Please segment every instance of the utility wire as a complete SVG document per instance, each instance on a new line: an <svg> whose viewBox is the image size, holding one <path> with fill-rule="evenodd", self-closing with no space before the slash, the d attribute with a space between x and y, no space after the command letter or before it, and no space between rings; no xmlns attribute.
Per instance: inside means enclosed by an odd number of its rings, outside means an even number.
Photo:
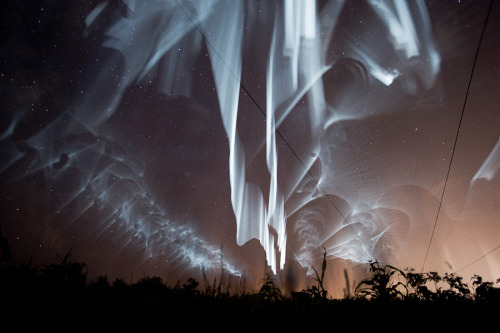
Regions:
<svg viewBox="0 0 500 333"><path fill-rule="evenodd" d="M471 84L477 60L479 52L483 39L493 3L493 0L490 1L486 17L480 37L476 51L471 72L469 79L464 101L459 122L452 152L444 185L433 228L423 263L422 264L421 271L422 273L428 256L435 232L446 189L447 184L450 173L452 163L460 131L465 109L467 102Z"/></svg>
<svg viewBox="0 0 500 333"><path fill-rule="evenodd" d="M474 182L468 191L465 199L461 209L457 216L454 220L452 225L449 229L448 232L444 238L441 245L436 253L434 257L436 257L443 248L446 242L446 241L451 234L453 229L455 226L459 221L462 213L465 208L470 196L473 192L477 182L474 181ZM497 142L495 142L490 150L491 151L493 150L496 143Z"/></svg>
<svg viewBox="0 0 500 333"><path fill-rule="evenodd" d="M306 171L309 176L313 179L317 186L332 205L342 217L345 221L347 217L340 211L340 210L327 193L319 186L319 182L310 171L306 166L302 160L291 146L286 139L276 127L275 130L278 135L293 154ZM264 116L266 116L266 114L262 108L252 96L248 90L246 89L242 83L239 84L242 88L248 95L254 103Z"/></svg>
<svg viewBox="0 0 500 333"><path fill-rule="evenodd" d="M477 259L468 264L460 269L454 272L454 274L467 268L479 261L481 260L490 254L499 249L500 249L500 245L499 245L487 253L483 255Z"/></svg>
<svg viewBox="0 0 500 333"><path fill-rule="evenodd" d="M340 214L345 221L347 218L341 211L331 198L319 185L319 181L314 177L310 171L306 166L302 160L277 128L276 127L275 131L306 171L309 176L313 179L317 186L317 187L324 195L336 210ZM193 19L187 12L180 2L179 3L186 16L189 18L197 30L203 38L207 44L214 52L235 79L238 81L236 76L222 58L217 51L206 37L198 25ZM253 97L240 80L240 86L253 102L262 114L266 117L266 113L258 103Z"/></svg>

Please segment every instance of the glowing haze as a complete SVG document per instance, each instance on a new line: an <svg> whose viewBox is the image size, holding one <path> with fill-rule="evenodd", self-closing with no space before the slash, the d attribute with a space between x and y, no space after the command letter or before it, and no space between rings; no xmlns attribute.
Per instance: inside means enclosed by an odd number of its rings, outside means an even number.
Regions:
<svg viewBox="0 0 500 333"><path fill-rule="evenodd" d="M9 238L16 261L33 257L41 261L72 248L78 258L87 262L94 275L155 274L176 279L184 275L228 273L248 280L259 279L267 266L288 289L304 288L325 249L329 263L330 286L341 287L342 269L361 274L371 259L423 270L454 271L494 278L500 273L497 213L500 197L497 172L500 165L498 95L498 5L490 7L488 2L360 1L140 1L98 1L89 5L56 5L51 2L9 8L27 23L12 35L2 53L2 93L6 108L2 119L0 175L2 187L3 235Z"/></svg>

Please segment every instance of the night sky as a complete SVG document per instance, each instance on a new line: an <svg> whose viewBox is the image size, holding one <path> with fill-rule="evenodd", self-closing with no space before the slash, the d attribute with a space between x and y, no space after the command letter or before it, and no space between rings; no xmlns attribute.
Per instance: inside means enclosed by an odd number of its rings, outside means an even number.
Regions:
<svg viewBox="0 0 500 333"><path fill-rule="evenodd" d="M73 259L87 263L89 279L102 275L136 280L144 276L159 276L172 283L190 277L239 276L252 285L264 277L266 269L275 273L283 290L299 290L311 283L312 267L320 267L325 249L328 261L325 286L335 296L344 285L344 269L358 282L372 260L421 271L455 272L468 280L475 273L490 281L500 277L500 193L498 169L500 165L500 42L500 4L488 1L144 1L2 1L0 71L0 200L2 236L9 240L13 263L47 264L71 250Z"/></svg>

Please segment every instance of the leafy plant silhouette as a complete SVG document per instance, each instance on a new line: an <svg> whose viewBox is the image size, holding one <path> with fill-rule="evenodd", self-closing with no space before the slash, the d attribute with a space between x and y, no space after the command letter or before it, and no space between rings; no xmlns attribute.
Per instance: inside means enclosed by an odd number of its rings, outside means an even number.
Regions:
<svg viewBox="0 0 500 333"><path fill-rule="evenodd" d="M355 293L357 298L361 298L372 299L382 301L387 301L401 299L407 294L407 287L400 281L395 281L394 276L397 273L406 278L405 274L402 270L390 265L385 265L381 267L377 260L373 262L370 262L370 271L372 272L372 276L361 281L359 283L356 288ZM402 293L402 288L406 292Z"/></svg>
<svg viewBox="0 0 500 333"><path fill-rule="evenodd" d="M313 286L305 291L307 293L312 297L315 298L322 298L326 299L328 291L324 288L324 280L327 264L326 258L327 254L327 252L325 248L324 249L321 276L319 275L317 270L311 265L312 269L314 270L315 274L316 275L314 279L317 283L317 286Z"/></svg>
<svg viewBox="0 0 500 333"><path fill-rule="evenodd" d="M483 281L482 277L474 274L472 284L475 289L474 295L474 299L478 302L500 302L500 289L494 287L494 282ZM500 282L500 278L496 280L496 284Z"/></svg>
<svg viewBox="0 0 500 333"><path fill-rule="evenodd" d="M66 294L81 291L86 285L87 271L87 265L84 263L73 261L71 259L71 253L72 249L70 249L65 256L57 255L58 263L46 265L41 270L38 279L39 283L44 287L53 291Z"/></svg>
<svg viewBox="0 0 500 333"><path fill-rule="evenodd" d="M408 293L407 298L420 301L437 301L439 298L439 289L437 285L442 279L437 272L420 273L416 273L414 269L407 269L405 276L407 285L407 289ZM428 282L433 283L435 292L433 291L427 286Z"/></svg>
<svg viewBox="0 0 500 333"><path fill-rule="evenodd" d="M257 298L262 300L266 300L275 302L283 299L283 296L281 292L280 288L276 287L271 273L267 272L266 276L262 281L262 285L261 287L257 293Z"/></svg>

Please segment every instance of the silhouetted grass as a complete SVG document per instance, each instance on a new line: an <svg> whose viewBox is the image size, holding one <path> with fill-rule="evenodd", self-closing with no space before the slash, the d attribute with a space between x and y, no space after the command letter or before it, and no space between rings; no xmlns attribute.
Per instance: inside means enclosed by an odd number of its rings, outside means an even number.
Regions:
<svg viewBox="0 0 500 333"><path fill-rule="evenodd" d="M480 276L473 276L471 288L459 277L453 274L447 274L443 277L433 273L416 273L412 270L401 270L390 265L380 266L378 262L371 263L371 275L359 283L354 296L341 299L327 298L323 283L326 261L322 268L321 275L316 271L318 287L285 295L276 287L271 275L266 276L257 291L246 291L236 288L232 294L230 288L215 280L200 287L199 282L191 278L181 285L169 286L159 277L145 277L134 283L126 283L122 278L110 282L105 275L88 282L86 264L72 261L67 254L57 263L41 267L34 267L30 264L3 267L0 273L0 295L3 321L14 322L17 328L40 327L51 327L88 329L105 326L114 328L161 327L169 328L172 324L181 323L186 328L222 328L297 327L320 328L326 325L349 324L359 328L376 329L379 325L393 329L410 325L423 325L428 328L464 328L468 325L475 328L492 321L499 308L500 298L493 282L484 282ZM226 278L225 283L230 283L230 279Z"/></svg>

